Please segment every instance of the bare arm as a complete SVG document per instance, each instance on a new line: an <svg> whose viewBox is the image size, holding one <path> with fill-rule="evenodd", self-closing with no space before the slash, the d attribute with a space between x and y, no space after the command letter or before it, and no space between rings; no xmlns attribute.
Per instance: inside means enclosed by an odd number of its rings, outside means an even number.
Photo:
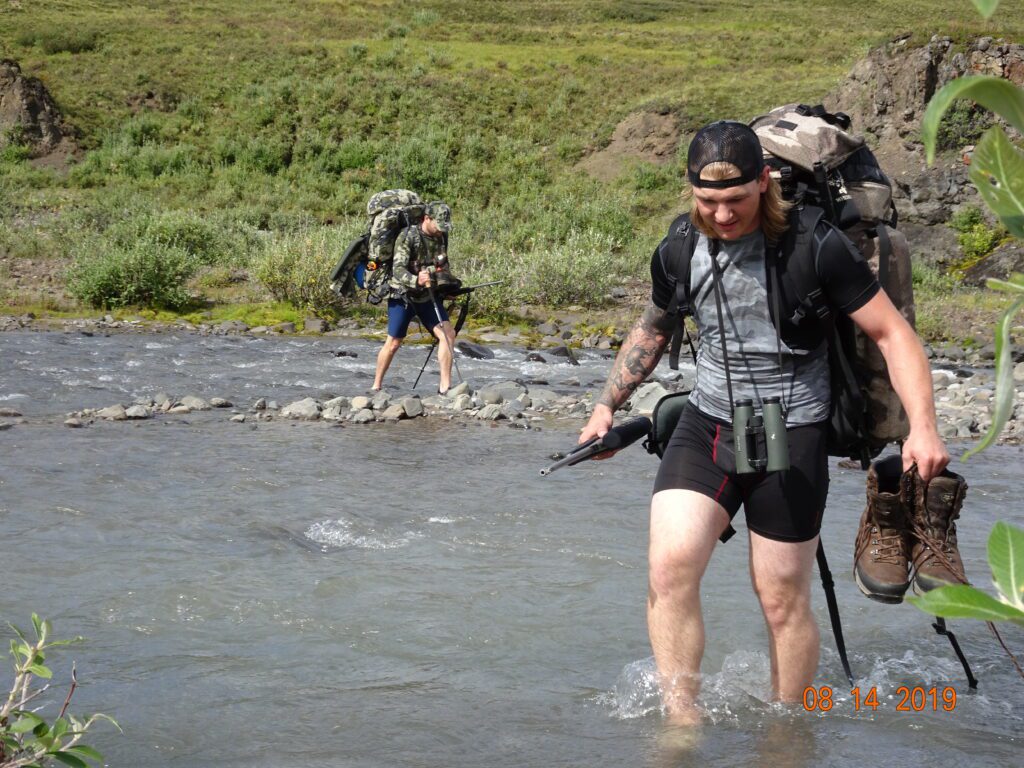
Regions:
<svg viewBox="0 0 1024 768"><path fill-rule="evenodd" d="M933 392L930 368L922 346L916 334L882 290L866 304L851 314L851 318L878 346L886 362L891 382L907 413L910 423L910 433L903 447L904 470L916 461L921 477L926 481L939 474L949 462L949 455L937 431Z"/></svg>
<svg viewBox="0 0 1024 768"><path fill-rule="evenodd" d="M602 437L613 424L613 412L623 404L656 367L678 321L677 317L650 303L635 323L619 351L606 384L595 405L593 415L582 431L580 441L584 442L594 436Z"/></svg>

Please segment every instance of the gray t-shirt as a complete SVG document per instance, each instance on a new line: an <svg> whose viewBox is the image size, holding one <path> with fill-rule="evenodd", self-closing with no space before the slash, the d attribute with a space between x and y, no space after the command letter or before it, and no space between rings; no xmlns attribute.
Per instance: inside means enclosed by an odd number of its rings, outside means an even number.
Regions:
<svg viewBox="0 0 1024 768"><path fill-rule="evenodd" d="M725 326L724 336L732 382L733 402L746 398L752 399L757 408L766 397L781 396L787 411L787 427L819 422L829 418L830 386L827 346L824 342L811 352L795 351L779 340L769 314L763 232L759 231L734 241L721 241L717 258L720 269L722 309ZM697 361L697 380L690 400L701 412L729 423L732 417L722 352L722 330L719 325L713 286L711 260L706 236L700 235L693 255L690 288L692 312L700 333ZM782 368L780 372L777 344L781 344Z"/></svg>

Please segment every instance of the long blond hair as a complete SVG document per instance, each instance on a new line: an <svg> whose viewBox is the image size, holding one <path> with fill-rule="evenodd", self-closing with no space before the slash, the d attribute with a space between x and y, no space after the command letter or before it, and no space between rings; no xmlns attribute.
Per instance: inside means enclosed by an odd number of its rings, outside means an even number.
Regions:
<svg viewBox="0 0 1024 768"><path fill-rule="evenodd" d="M789 213L792 203L785 200L778 180L770 176L768 188L761 196L759 212L761 220L761 227L767 242L778 243L789 227ZM740 177L740 170L731 163L718 161L708 164L701 169L701 178L710 181L720 181ZM707 237L713 239L717 237L711 224L704 219L697 206L693 204L693 187L687 184L683 192L684 200L690 204L690 219L694 226Z"/></svg>

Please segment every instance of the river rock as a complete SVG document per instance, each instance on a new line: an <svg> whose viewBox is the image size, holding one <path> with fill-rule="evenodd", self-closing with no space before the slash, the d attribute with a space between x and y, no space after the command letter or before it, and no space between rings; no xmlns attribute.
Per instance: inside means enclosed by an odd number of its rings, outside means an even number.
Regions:
<svg viewBox="0 0 1024 768"><path fill-rule="evenodd" d="M182 415L191 413L193 411L187 405L181 404L177 404L168 409L166 413L177 415Z"/></svg>
<svg viewBox="0 0 1024 768"><path fill-rule="evenodd" d="M567 414L571 416L584 416L588 414L590 410L589 404L581 401L577 401L567 409Z"/></svg>
<svg viewBox="0 0 1024 768"><path fill-rule="evenodd" d="M461 340L456 343L455 348L467 357L474 359L494 359L494 353L485 346L468 341Z"/></svg>
<svg viewBox="0 0 1024 768"><path fill-rule="evenodd" d="M408 418L414 418L423 415L424 411L423 404L419 397L412 396L401 399L400 404Z"/></svg>
<svg viewBox="0 0 1024 768"><path fill-rule="evenodd" d="M525 361L531 362L548 363L547 359L540 354L536 352L530 352L525 356Z"/></svg>
<svg viewBox="0 0 1024 768"><path fill-rule="evenodd" d="M333 408L341 410L349 410L351 406L351 402L348 397L340 396L339 397L335 397L324 402L323 406L324 410Z"/></svg>
<svg viewBox="0 0 1024 768"><path fill-rule="evenodd" d="M296 327L295 322L287 322L279 323L271 327L271 330L276 332L288 334L294 334L296 331Z"/></svg>
<svg viewBox="0 0 1024 768"><path fill-rule="evenodd" d="M83 423L80 419L73 417L67 419L63 422L66 427L73 428L81 428L85 425Z"/></svg>
<svg viewBox="0 0 1024 768"><path fill-rule="evenodd" d="M376 419L373 411L367 408L362 408L355 413L351 418L351 422L357 424L363 424L372 422Z"/></svg>
<svg viewBox="0 0 1024 768"><path fill-rule="evenodd" d="M147 419L150 415L149 410L143 405L139 404L135 404L126 409L125 413L126 419Z"/></svg>
<svg viewBox="0 0 1024 768"><path fill-rule="evenodd" d="M951 371L941 369L932 371L932 382L935 387L946 387L957 380L956 374Z"/></svg>
<svg viewBox="0 0 1024 768"><path fill-rule="evenodd" d="M0 407L0 417L6 417L15 418L23 416L20 412L12 408L6 407Z"/></svg>
<svg viewBox="0 0 1024 768"><path fill-rule="evenodd" d="M470 386L468 382L463 381L457 385L450 387L447 393L447 397L454 398L464 394L470 394Z"/></svg>
<svg viewBox="0 0 1024 768"><path fill-rule="evenodd" d="M1013 371L1013 378L1015 382L1024 382L1024 362L1016 364Z"/></svg>
<svg viewBox="0 0 1024 768"><path fill-rule="evenodd" d="M526 388L517 382L511 381L508 381L486 386L480 389L477 394L479 401L483 404L500 404L507 401L513 400L521 394L526 392Z"/></svg>
<svg viewBox="0 0 1024 768"><path fill-rule="evenodd" d="M216 327L216 331L221 334L236 333L243 333L249 330L249 326L244 321L238 320L226 320Z"/></svg>
<svg viewBox="0 0 1024 768"><path fill-rule="evenodd" d="M515 398L515 401L521 404L525 408L532 408L532 397L528 393L524 392L519 395Z"/></svg>
<svg viewBox="0 0 1024 768"><path fill-rule="evenodd" d="M282 411L282 417L304 420L316 420L320 418L321 408L320 404L313 398L305 398L299 401L296 401L286 406Z"/></svg>
<svg viewBox="0 0 1024 768"><path fill-rule="evenodd" d="M524 405L519 400L509 400L501 405L501 412L507 419L512 419L522 415L525 409Z"/></svg>
<svg viewBox="0 0 1024 768"><path fill-rule="evenodd" d="M559 330L558 326L556 324L549 322L539 324L536 328L536 332L544 336L554 336L558 334Z"/></svg>
<svg viewBox="0 0 1024 768"><path fill-rule="evenodd" d="M478 419L485 420L498 420L506 417L502 410L501 405L495 404L488 404L479 410L476 416Z"/></svg>
<svg viewBox="0 0 1024 768"><path fill-rule="evenodd" d="M559 345L548 351L555 356L564 357L573 365L580 365L574 353L571 348L563 344Z"/></svg>
<svg viewBox="0 0 1024 768"><path fill-rule="evenodd" d="M321 413L321 419L328 421L340 421L344 420L348 412L348 408L330 407L325 404Z"/></svg>
<svg viewBox="0 0 1024 768"><path fill-rule="evenodd" d="M126 410L122 405L119 404L107 407L102 409L96 413L96 416L104 419L118 421L127 419Z"/></svg>
<svg viewBox="0 0 1024 768"><path fill-rule="evenodd" d="M391 398L390 394L384 391L378 391L373 397L371 403L373 410L378 411L386 409L390 404Z"/></svg>
<svg viewBox="0 0 1024 768"><path fill-rule="evenodd" d="M266 398L260 398L253 404L253 409L257 411L262 411L267 409L268 404Z"/></svg>
<svg viewBox="0 0 1024 768"><path fill-rule="evenodd" d="M407 417L405 409L401 403L396 403L396 404L388 406L381 415L384 421L397 421Z"/></svg>
<svg viewBox="0 0 1024 768"><path fill-rule="evenodd" d="M322 319L313 317L305 319L304 324L304 332L311 333L323 333L330 329L327 322Z"/></svg>
<svg viewBox="0 0 1024 768"><path fill-rule="evenodd" d="M209 400L209 405L214 408L228 408L233 407L233 403L228 400L224 398L214 397Z"/></svg>
<svg viewBox="0 0 1024 768"><path fill-rule="evenodd" d="M192 411L201 411L210 410L211 405L201 398L194 396L186 396L180 399L180 404L186 406Z"/></svg>
<svg viewBox="0 0 1024 768"><path fill-rule="evenodd" d="M235 423L244 423L246 420L246 414L236 414L228 420Z"/></svg>
<svg viewBox="0 0 1024 768"><path fill-rule="evenodd" d="M372 402L370 398L365 396L356 396L351 399L350 408L353 411L358 411L370 408Z"/></svg>
<svg viewBox="0 0 1024 768"><path fill-rule="evenodd" d="M656 382L650 382L640 387L629 399L630 411L639 415L651 415L655 406L660 399L668 393L664 386Z"/></svg>
<svg viewBox="0 0 1024 768"><path fill-rule="evenodd" d="M450 409L454 411L463 411L471 409L472 405L472 399L470 395L464 392L456 396L451 402Z"/></svg>
<svg viewBox="0 0 1024 768"><path fill-rule="evenodd" d="M508 334L498 333L479 333L478 338L482 341L492 344L511 344L517 342L517 337Z"/></svg>

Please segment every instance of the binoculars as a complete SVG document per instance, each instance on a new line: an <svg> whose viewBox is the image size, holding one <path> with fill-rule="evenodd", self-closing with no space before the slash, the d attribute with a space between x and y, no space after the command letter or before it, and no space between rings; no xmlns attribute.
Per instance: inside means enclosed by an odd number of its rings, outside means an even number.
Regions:
<svg viewBox="0 0 1024 768"><path fill-rule="evenodd" d="M761 414L755 416L752 399L745 399L735 402L733 413L733 426L736 470L738 474L782 471L790 468L786 426L778 397L767 397L762 404Z"/></svg>

